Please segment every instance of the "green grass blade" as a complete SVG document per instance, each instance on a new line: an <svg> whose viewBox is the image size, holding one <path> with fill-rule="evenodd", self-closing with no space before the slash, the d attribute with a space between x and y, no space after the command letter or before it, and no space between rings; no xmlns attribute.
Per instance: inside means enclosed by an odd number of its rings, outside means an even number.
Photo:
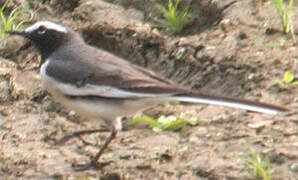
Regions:
<svg viewBox="0 0 298 180"><path fill-rule="evenodd" d="M4 11L9 1L7 0L3 5L1 8L1 12L5 12Z"/></svg>
<svg viewBox="0 0 298 180"><path fill-rule="evenodd" d="M22 20L16 25L15 30L19 29L21 25L22 26L25 22L26 23L30 22L33 18L34 17L33 13L29 10L24 10L23 13L28 13L29 14L29 18L27 19Z"/></svg>
<svg viewBox="0 0 298 180"><path fill-rule="evenodd" d="M178 10L181 0L175 0L177 1L169 0L167 6L162 5L162 4L157 2L156 0L152 0L152 2L154 2L156 6L160 11L163 15L163 18L165 19L158 19L157 22L161 24L160 25L159 27L163 27L167 30L172 31L175 33L180 33L187 23L188 22L189 14L188 8L185 9L181 11Z"/></svg>
<svg viewBox="0 0 298 180"><path fill-rule="evenodd" d="M4 12L5 8L5 4L1 9L1 18L3 26L6 24L6 18Z"/></svg>
<svg viewBox="0 0 298 180"><path fill-rule="evenodd" d="M291 12L293 7L294 1L295 0L289 0L288 8L287 8L289 12Z"/></svg>
<svg viewBox="0 0 298 180"><path fill-rule="evenodd" d="M289 0L289 2L287 6L286 6L284 1L282 0L272 0L272 2L277 11L279 15L283 30L284 33L288 33L290 32L291 24L291 14L293 6L294 0Z"/></svg>

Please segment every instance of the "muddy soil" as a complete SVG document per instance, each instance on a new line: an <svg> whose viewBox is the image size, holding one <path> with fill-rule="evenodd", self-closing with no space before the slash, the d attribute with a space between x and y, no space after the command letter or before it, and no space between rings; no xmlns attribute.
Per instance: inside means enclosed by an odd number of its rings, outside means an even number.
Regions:
<svg viewBox="0 0 298 180"><path fill-rule="evenodd" d="M58 139L74 131L90 129L100 126L99 121L85 121L84 117L78 117L74 111L68 111L55 102L48 93L43 90L40 84L39 71L40 56L34 47L21 37L7 37L1 42L0 67L0 179L255 179L245 168L242 156L250 153L250 147L270 159L273 171L273 179L298 179L298 111L297 86L287 85L283 86L276 84L275 79L282 79L285 70L291 70L297 77L298 51L290 36L282 34L278 15L268 0L259 1L253 0L234 2L226 0L208 2L204 1L185 1L183 5L191 5L191 11L194 15L192 20L183 33L175 35L152 26L153 17L161 15L151 1L137 0L120 1L116 0L103 1L99 0L85 1L81 0L59 1L54 0L34 1L27 0L27 5L36 13L32 23L39 20L50 20L62 23L80 32L88 43L116 54L132 62L152 70L161 75L188 87L210 93L244 98L282 105L290 109L290 113L285 113L274 116L221 107L204 105L194 106L172 105L167 104L146 110L143 114L155 117L162 115L174 115L179 116L183 113L201 120L199 124L182 133L178 131L155 132L147 125L132 126L125 124L133 117L127 117L123 129L102 157L101 161L112 162L100 170L90 170L77 172L72 169L71 164L86 162L97 152L108 133L98 133L71 140L63 145L54 144ZM293 11L294 32L298 33L298 5L296 1ZM8 11L20 5L21 0L12 0L8 6Z"/></svg>

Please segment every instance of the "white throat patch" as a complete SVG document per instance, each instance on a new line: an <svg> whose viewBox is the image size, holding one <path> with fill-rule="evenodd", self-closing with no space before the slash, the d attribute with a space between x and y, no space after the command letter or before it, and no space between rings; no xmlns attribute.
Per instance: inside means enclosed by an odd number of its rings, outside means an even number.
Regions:
<svg viewBox="0 0 298 180"><path fill-rule="evenodd" d="M53 30L62 32L67 33L67 31L68 33L67 28L63 27L63 26L50 21L40 21L36 23L29 27L25 29L25 32L31 32L37 29L41 26L43 26L48 29L52 29Z"/></svg>

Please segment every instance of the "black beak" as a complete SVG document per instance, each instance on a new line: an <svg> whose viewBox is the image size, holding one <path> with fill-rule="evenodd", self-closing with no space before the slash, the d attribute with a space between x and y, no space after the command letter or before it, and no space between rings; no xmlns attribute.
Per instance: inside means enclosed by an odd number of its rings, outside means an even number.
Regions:
<svg viewBox="0 0 298 180"><path fill-rule="evenodd" d="M11 35L19 35L25 37L29 36L28 35L28 33L24 31L7 31L5 32Z"/></svg>

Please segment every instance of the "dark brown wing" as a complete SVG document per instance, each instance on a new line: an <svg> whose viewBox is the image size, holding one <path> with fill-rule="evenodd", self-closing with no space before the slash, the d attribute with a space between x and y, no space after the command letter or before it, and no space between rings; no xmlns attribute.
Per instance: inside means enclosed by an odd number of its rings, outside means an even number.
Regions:
<svg viewBox="0 0 298 180"><path fill-rule="evenodd" d="M52 59L49 65L47 73L53 76L58 81L73 85L80 89L87 85L106 86L116 88L119 90L128 91L132 93L155 94L155 93L168 94L186 93L188 91L176 85L172 82L161 77L146 69L130 63L112 54L105 51L101 51L92 47L88 46L84 48L69 48L68 51L63 50L54 54L55 59ZM78 49L77 52L70 52L74 49ZM77 56L72 56L73 54L77 54Z"/></svg>

